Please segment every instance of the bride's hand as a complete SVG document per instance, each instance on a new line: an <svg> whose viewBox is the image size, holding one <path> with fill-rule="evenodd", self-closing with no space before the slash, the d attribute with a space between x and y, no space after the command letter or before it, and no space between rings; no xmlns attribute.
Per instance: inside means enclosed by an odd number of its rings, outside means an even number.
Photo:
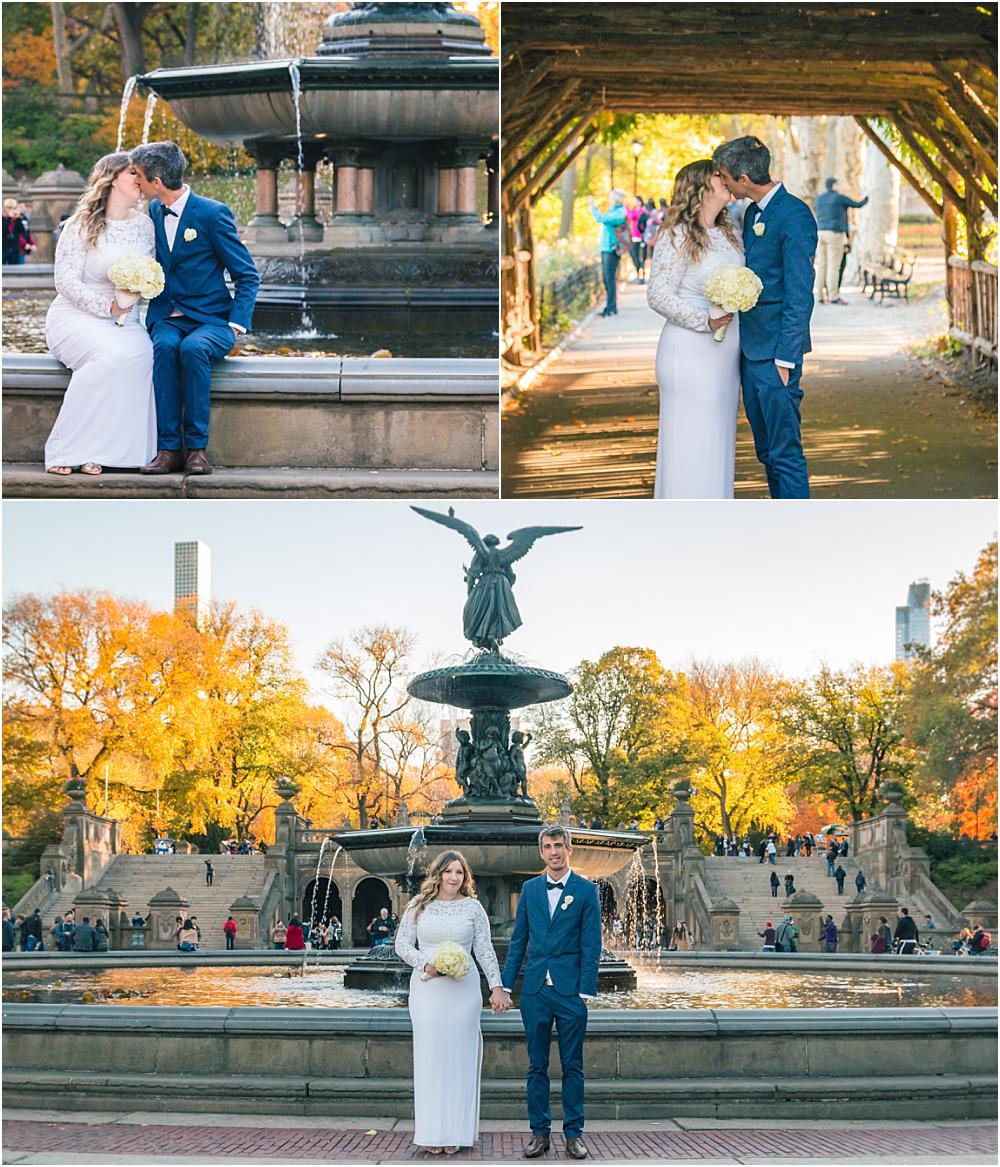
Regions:
<svg viewBox="0 0 1000 1167"><path fill-rule="evenodd" d="M502 1013L507 1011L511 1006L511 999L509 994L501 987L497 987L492 990L490 997L491 1010L495 1013Z"/></svg>
<svg viewBox="0 0 1000 1167"><path fill-rule="evenodd" d="M714 332L720 328L731 323L734 318L734 314L727 314L717 318L710 317L708 322L710 330Z"/></svg>
<svg viewBox="0 0 1000 1167"><path fill-rule="evenodd" d="M436 977L441 975L433 964L428 962L424 965L423 972L429 977Z"/></svg>

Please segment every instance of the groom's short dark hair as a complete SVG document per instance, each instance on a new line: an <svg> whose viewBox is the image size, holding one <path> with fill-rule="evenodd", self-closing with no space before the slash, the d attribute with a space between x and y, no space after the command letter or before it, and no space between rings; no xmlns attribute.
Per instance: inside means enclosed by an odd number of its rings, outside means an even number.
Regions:
<svg viewBox="0 0 1000 1167"><path fill-rule="evenodd" d="M539 850L541 849L542 843L546 837L559 838L563 839L567 847L572 846L572 836L569 828L559 825L555 825L544 828L539 834L538 839Z"/></svg>
<svg viewBox="0 0 1000 1167"><path fill-rule="evenodd" d="M713 162L717 165L724 166L736 180L745 174L754 184L760 185L770 180L769 172L771 157L769 150L757 137L750 135L725 142L716 149L713 155Z"/></svg>
<svg viewBox="0 0 1000 1167"><path fill-rule="evenodd" d="M183 153L177 144L171 141L165 141L139 145L130 152L129 159L131 164L140 166L149 182L158 177L167 189L176 190L182 186L186 160Z"/></svg>

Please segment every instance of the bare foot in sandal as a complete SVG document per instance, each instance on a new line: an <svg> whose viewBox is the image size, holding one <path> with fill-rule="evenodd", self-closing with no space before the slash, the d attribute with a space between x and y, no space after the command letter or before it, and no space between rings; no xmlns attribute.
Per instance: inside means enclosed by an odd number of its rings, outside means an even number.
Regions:
<svg viewBox="0 0 1000 1167"><path fill-rule="evenodd" d="M94 476L102 474L103 468L98 464L90 462L87 462L80 467L81 473Z"/></svg>
<svg viewBox="0 0 1000 1167"><path fill-rule="evenodd" d="M53 466L51 467L47 467L46 471L47 473L62 476L66 476L72 473L71 467L67 466Z"/></svg>

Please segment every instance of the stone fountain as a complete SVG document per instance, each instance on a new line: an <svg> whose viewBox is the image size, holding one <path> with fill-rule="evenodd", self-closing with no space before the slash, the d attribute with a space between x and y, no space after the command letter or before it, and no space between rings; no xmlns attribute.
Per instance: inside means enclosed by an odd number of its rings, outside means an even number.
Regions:
<svg viewBox="0 0 1000 1167"><path fill-rule="evenodd" d="M494 943L502 959L511 934L521 883L541 871L537 835L543 824L537 805L529 795L525 754L531 735L511 728L511 711L568 697L573 687L563 675L512 660L501 652L504 639L522 623L513 596L514 574L510 566L525 555L539 538L580 529L572 527L531 527L512 532L505 548L495 535L482 536L469 524L453 516L413 507L422 516L457 531L473 546L473 559L465 574L467 595L463 619L465 636L476 648L462 663L422 673L411 681L408 692L417 699L470 711L470 730L457 730L455 779L461 793L446 804L437 822L415 829L410 826L338 833L335 840L365 872L396 881L409 896L418 890L430 859L445 849L461 850L475 873L477 894L490 916ZM628 865L647 839L638 833L573 828L572 868L592 881L607 878ZM411 970L384 944L346 970L346 987L403 987ZM637 976L629 965L604 951L598 979L602 992L635 988Z"/></svg>
<svg viewBox="0 0 1000 1167"><path fill-rule="evenodd" d="M244 147L256 161L256 212L245 233L263 278L255 321L262 330L286 328L305 313L322 330L402 332L441 330L492 335L496 327L498 268L496 180L498 164L498 67L476 18L445 3L359 3L329 19L314 57L156 70L139 77L140 87L166 101L184 124L216 144ZM287 225L278 217L278 167L289 158L297 167L296 215ZM334 164L335 209L325 227L316 216L316 167L324 159Z"/></svg>

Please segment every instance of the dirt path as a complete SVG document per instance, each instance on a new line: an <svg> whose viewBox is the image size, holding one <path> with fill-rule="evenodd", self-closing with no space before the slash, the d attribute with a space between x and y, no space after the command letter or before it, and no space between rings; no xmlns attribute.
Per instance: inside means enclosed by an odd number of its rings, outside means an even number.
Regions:
<svg viewBox="0 0 1000 1167"><path fill-rule="evenodd" d="M979 416L961 395L906 352L910 345L946 331L945 305L939 288L913 303L873 304L858 291L847 291L848 307L818 306L813 317L813 350L804 371L803 438L815 498L995 497L997 491L996 420ZM658 417L658 395L653 368L661 321L645 304L645 288L631 283L620 292L620 315L609 319L594 318L534 386L504 411L502 452L504 497L652 497ZM767 497L763 473L754 456L751 434L741 409L737 438L736 497ZM914 283L939 278L942 265L922 260Z"/></svg>

